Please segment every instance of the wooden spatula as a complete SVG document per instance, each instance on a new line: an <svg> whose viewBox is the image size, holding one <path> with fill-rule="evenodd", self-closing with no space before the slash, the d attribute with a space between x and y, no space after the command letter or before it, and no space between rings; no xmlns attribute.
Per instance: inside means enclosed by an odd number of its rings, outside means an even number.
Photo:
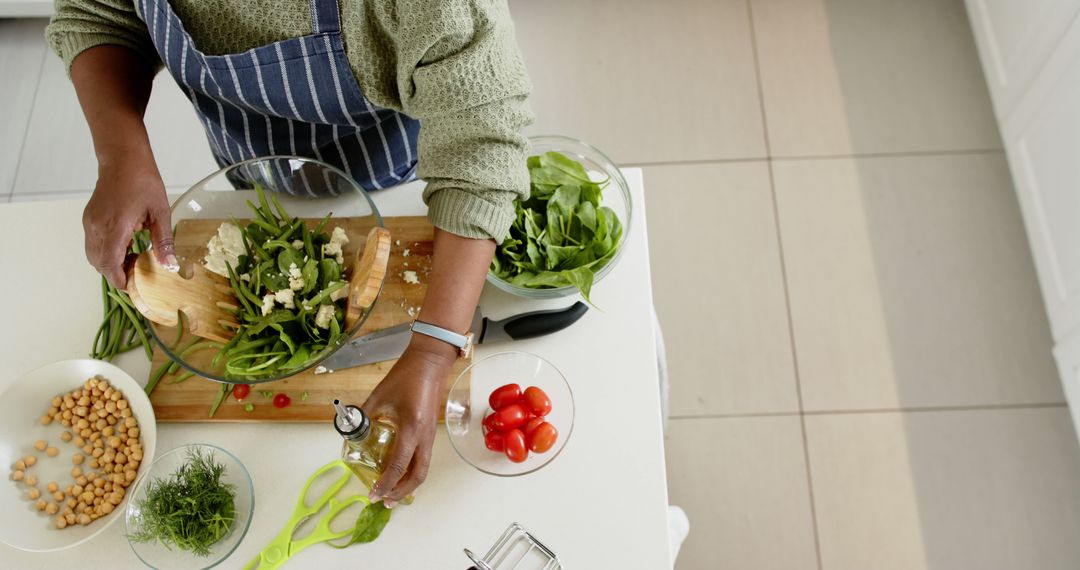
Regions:
<svg viewBox="0 0 1080 570"><path fill-rule="evenodd" d="M229 342L239 325L229 310L237 308L237 302L227 279L209 271L200 263L193 264L190 277L168 271L154 260L151 251L140 254L128 273L127 291L135 306L148 320L166 326L178 326L178 311L185 314L189 332L197 336L221 342ZM355 324L373 304L381 289L389 261L390 247L390 233L386 228L376 227L369 232L363 251L358 254L353 266L345 318L346 329L351 330Z"/></svg>

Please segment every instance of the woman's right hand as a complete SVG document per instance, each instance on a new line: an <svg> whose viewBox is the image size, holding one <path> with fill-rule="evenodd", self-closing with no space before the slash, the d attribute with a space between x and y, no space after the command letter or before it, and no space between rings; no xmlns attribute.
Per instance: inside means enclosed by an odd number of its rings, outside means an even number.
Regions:
<svg viewBox="0 0 1080 570"><path fill-rule="evenodd" d="M170 271L179 271L178 263L173 250L173 237L169 205L163 182L152 157L140 160L131 158L100 166L97 184L83 214L86 256L89 262L115 287L122 289L126 286L125 261L133 234L143 229L150 229L152 249L158 262Z"/></svg>

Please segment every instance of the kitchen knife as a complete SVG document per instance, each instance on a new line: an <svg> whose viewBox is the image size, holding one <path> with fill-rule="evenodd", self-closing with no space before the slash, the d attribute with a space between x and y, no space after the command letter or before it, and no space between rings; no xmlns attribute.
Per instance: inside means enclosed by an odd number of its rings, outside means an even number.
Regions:
<svg viewBox="0 0 1080 570"><path fill-rule="evenodd" d="M471 330L474 334L474 344L481 344L534 338L563 330L579 320L589 310L583 302L578 302L564 309L536 311L518 314L501 320L495 321L483 316L478 307L475 312ZM404 323L353 339L315 368L315 375L399 358L408 345L411 338L411 323Z"/></svg>

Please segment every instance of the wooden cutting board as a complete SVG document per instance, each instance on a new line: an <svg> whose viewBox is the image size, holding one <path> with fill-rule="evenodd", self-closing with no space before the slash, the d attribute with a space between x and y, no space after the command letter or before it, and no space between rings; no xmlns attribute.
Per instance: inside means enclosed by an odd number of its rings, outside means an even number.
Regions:
<svg viewBox="0 0 1080 570"><path fill-rule="evenodd" d="M176 375L165 375L150 396L158 422L239 422L246 421L329 422L333 419L332 399L338 398L347 403L361 405L396 361L378 363L319 375L308 371L280 381L252 385L250 393L242 403L230 396L210 418L209 411L220 390L220 384L200 377L193 377L175 384ZM387 217L383 221L391 233L392 247L386 281L374 309L359 334L364 334L413 320L424 299L433 246L433 228L424 217ZM176 227L175 248L179 259L200 262L206 251L206 244L223 220L183 220ZM333 218L328 226L341 225L351 239L344 252L348 260L360 249L373 221L366 218ZM272 406L271 399L263 396L262 391L288 394L292 403L282 410ZM460 358L446 381L446 388L470 362ZM155 370L169 358L157 346L150 371ZM415 271L421 284L406 284L403 273L408 270ZM208 361L214 355L211 350L191 356ZM167 340L175 338L175 333L167 332L161 337ZM246 403L254 404L251 412L245 411Z"/></svg>

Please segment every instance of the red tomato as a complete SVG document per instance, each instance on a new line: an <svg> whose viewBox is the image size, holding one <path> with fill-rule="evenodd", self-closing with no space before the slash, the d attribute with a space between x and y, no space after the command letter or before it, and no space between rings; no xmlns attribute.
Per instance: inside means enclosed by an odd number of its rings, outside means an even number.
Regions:
<svg viewBox="0 0 1080 570"><path fill-rule="evenodd" d="M492 422L493 427L497 430L504 431L521 427L526 421L526 413L524 408L519 404L512 404L495 412Z"/></svg>
<svg viewBox="0 0 1080 570"><path fill-rule="evenodd" d="M551 449L557 440L558 433L555 427L551 424L545 421L535 427L533 431L527 438L528 449L537 453L543 453Z"/></svg>
<svg viewBox="0 0 1080 570"><path fill-rule="evenodd" d="M543 417L539 417L528 420L522 429L527 438L533 433L537 427L546 422Z"/></svg>
<svg viewBox="0 0 1080 570"><path fill-rule="evenodd" d="M284 408L290 405L291 400L285 393L279 393L274 396L273 401L273 405L277 408Z"/></svg>
<svg viewBox="0 0 1080 570"><path fill-rule="evenodd" d="M524 392L522 401L526 408L537 416L546 416L552 410L552 404L550 399L544 391L539 388L534 386L529 386Z"/></svg>
<svg viewBox="0 0 1080 570"><path fill-rule="evenodd" d="M515 383L511 383L495 389L489 397L489 404L492 409L499 410L509 405L515 404L519 402L521 395L521 390L519 385Z"/></svg>
<svg viewBox="0 0 1080 570"><path fill-rule="evenodd" d="M491 413L486 416L482 422L485 433L493 431L497 431L493 423L495 413Z"/></svg>
<svg viewBox="0 0 1080 570"><path fill-rule="evenodd" d="M232 393L234 397L238 400L243 400L250 392L250 385L246 384L238 384L234 386Z"/></svg>
<svg viewBox="0 0 1080 570"><path fill-rule="evenodd" d="M501 452L504 450L505 444L504 439L505 435L503 432L491 431L485 435L485 445L490 451Z"/></svg>
<svg viewBox="0 0 1080 570"><path fill-rule="evenodd" d="M504 440L504 452L509 459L515 463L520 463L525 461L528 456L528 451L526 447L524 434L518 429L513 429L505 433Z"/></svg>

